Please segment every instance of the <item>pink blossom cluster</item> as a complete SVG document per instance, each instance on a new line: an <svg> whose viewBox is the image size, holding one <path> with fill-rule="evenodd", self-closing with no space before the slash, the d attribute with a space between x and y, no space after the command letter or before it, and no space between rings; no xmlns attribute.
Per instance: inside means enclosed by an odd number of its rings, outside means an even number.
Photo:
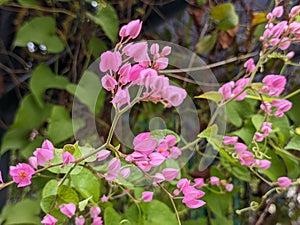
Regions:
<svg viewBox="0 0 300 225"><path fill-rule="evenodd" d="M38 169L38 166L44 166L48 163L54 158L54 147L50 140L45 140L42 144L42 148L36 148L36 149L33 153L34 156L30 156L28 160L30 164L24 163L19 163L15 166L10 166L9 173L12 178L14 182L18 184L18 187L22 187L30 185L32 176L34 175L36 171L34 170ZM63 167L68 164L75 161L75 160L74 156L70 153L66 151L62 155L62 167ZM3 182L1 174L1 170L0 172L0 183L4 183Z"/></svg>
<svg viewBox="0 0 300 225"><path fill-rule="evenodd" d="M144 87L144 93L140 100L143 101L151 101L155 103L159 102L163 103L166 107L179 106L186 97L187 94L185 90L174 85L170 85L169 78L162 75L158 75L158 70L165 69L168 65L168 60L167 56L171 53L171 47L165 46L160 52L158 43L151 44L150 53L153 58L152 63L148 53L148 43L146 42L131 43L127 44L128 41L137 37L141 29L142 23L138 20L134 20L121 28L119 35L121 36L121 40L113 51L107 51L101 54L99 68L105 75L101 78L101 82L104 89L111 92L113 96L112 103L117 105L119 108L126 104L130 105L130 95L129 90L131 86L135 85ZM129 63L130 59L134 63ZM129 37L125 40L123 39Z"/></svg>
<svg viewBox="0 0 300 225"><path fill-rule="evenodd" d="M272 123L268 122L263 122L263 123L260 130L261 130L261 132L257 131L255 134L255 136L254 136L256 141L258 142L262 142L264 139L265 138L269 135L272 130Z"/></svg>
<svg viewBox="0 0 300 225"><path fill-rule="evenodd" d="M241 93L240 92L247 86L250 79L248 78L242 78L235 82L233 81L226 83L220 87L218 92L222 94L224 100L226 100L235 97L235 100L238 101L243 101L246 96L247 92L245 91Z"/></svg>
<svg viewBox="0 0 300 225"><path fill-rule="evenodd" d="M241 165L244 165L248 167L258 167L263 170L265 170L269 168L271 164L272 163L268 160L264 159L256 159L253 153L247 150L248 146L243 143L239 142L238 141L238 137L236 136L225 136L224 135L223 140L224 145L233 146L234 153L238 156L238 158L240 161ZM268 130L265 132L270 132L269 127L270 129L269 124L265 124L264 129Z"/></svg>
<svg viewBox="0 0 300 225"><path fill-rule="evenodd" d="M207 203L199 198L202 198L205 194L206 193L202 191L197 188L201 188L204 184L204 182L203 178L196 178L193 185L191 185L191 181L186 178L185 178L178 180L177 187L179 189L175 189L173 193L175 195L173 196L178 196L181 192L183 196L182 201L187 207L192 208L198 208L206 204Z"/></svg>
<svg viewBox="0 0 300 225"><path fill-rule="evenodd" d="M282 17L284 10L283 6L278 6L274 8L272 12L267 15L268 22L266 28L262 37L260 38L263 43L265 48L277 46L276 47L281 50L285 50L289 48L292 42L292 41L299 40L300 36L300 22L295 20L295 16L299 14L300 10L300 6L298 5L292 8L289 14L289 20L284 20L276 24L276 19Z"/></svg>
<svg viewBox="0 0 300 225"><path fill-rule="evenodd" d="M141 169L146 172L150 171L153 166L155 167L161 165L165 160L170 159L177 159L181 154L181 150L175 146L176 142L176 137L173 135L167 135L164 139L160 140L156 138L151 137L151 132L144 132L136 136L133 141L134 148L134 152L126 156L126 161L131 162L135 162L137 166Z"/></svg>
<svg viewBox="0 0 300 225"><path fill-rule="evenodd" d="M92 206L89 211L90 217L92 221L93 222L89 224L96 225L103 225L103 220L101 216L98 215L102 212L101 211L100 207L96 206ZM65 215L69 218L71 218L75 215L76 211L76 205L73 203L69 203L67 204L63 204L59 205L60 211L61 213ZM56 218L50 214L46 214L41 223L45 225L54 225L58 222L57 218ZM75 225L84 225L86 222L86 220L84 216L80 215L75 217Z"/></svg>
<svg viewBox="0 0 300 225"><path fill-rule="evenodd" d="M225 189L227 192L231 192L232 191L234 187L232 183L227 183L227 181L225 180L220 180L220 178L215 176L211 176L210 179L209 184L211 185L215 185L220 187L221 186L225 187ZM201 179L200 177L199 179Z"/></svg>

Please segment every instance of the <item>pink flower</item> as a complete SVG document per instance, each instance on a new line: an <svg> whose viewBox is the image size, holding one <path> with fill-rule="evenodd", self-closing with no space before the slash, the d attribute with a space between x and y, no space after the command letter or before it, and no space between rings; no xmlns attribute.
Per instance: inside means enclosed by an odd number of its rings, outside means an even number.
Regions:
<svg viewBox="0 0 300 225"><path fill-rule="evenodd" d="M220 179L217 177L213 176L211 177L210 178L210 183L213 185L219 185Z"/></svg>
<svg viewBox="0 0 300 225"><path fill-rule="evenodd" d="M145 172L146 172L150 171L152 166L149 162L148 160L140 160L142 161L137 161L136 163L140 169L144 171Z"/></svg>
<svg viewBox="0 0 300 225"><path fill-rule="evenodd" d="M291 184L292 183L291 179L290 179L287 177L280 177L279 179L278 177L277 183L278 181L278 185L282 188L288 188Z"/></svg>
<svg viewBox="0 0 300 225"><path fill-rule="evenodd" d="M164 142L167 143L168 146L171 147L175 145L177 140L176 141L176 137L173 135L168 135L164 138Z"/></svg>
<svg viewBox="0 0 300 225"><path fill-rule="evenodd" d="M265 136L263 136L265 135L259 132L256 132L254 136L255 137L255 141L260 142L262 142L263 141Z"/></svg>
<svg viewBox="0 0 300 225"><path fill-rule="evenodd" d="M109 70L111 70L115 72L117 72L122 63L122 58L120 53L119 52L115 52L107 51L101 54L99 68L101 72L105 72Z"/></svg>
<svg viewBox="0 0 300 225"><path fill-rule="evenodd" d="M275 17L280 18L283 14L284 10L283 6L277 6L279 7L275 7L272 12L272 15Z"/></svg>
<svg viewBox="0 0 300 225"><path fill-rule="evenodd" d="M179 173L178 169L170 168L166 168L162 170L162 173L165 178L166 181L169 181L173 180L177 178Z"/></svg>
<svg viewBox="0 0 300 225"><path fill-rule="evenodd" d="M186 97L187 96L187 92L182 88L175 86L170 85L164 92L163 95L164 100L166 100L167 101L169 105L174 106L176 106L175 107L180 105Z"/></svg>
<svg viewBox="0 0 300 225"><path fill-rule="evenodd" d="M80 216L75 218L75 225L84 225L85 223L85 219L81 214Z"/></svg>
<svg viewBox="0 0 300 225"><path fill-rule="evenodd" d="M289 17L293 19L294 17L300 13L300 5L296 5L298 6L294 6L291 10L289 16Z"/></svg>
<svg viewBox="0 0 300 225"><path fill-rule="evenodd" d="M130 175L130 168L125 168L121 170L120 173L123 178L128 178Z"/></svg>
<svg viewBox="0 0 300 225"><path fill-rule="evenodd" d="M148 46L147 42L139 42L137 43L131 43L126 45L123 49L123 53L128 56L133 58L135 62L142 62L148 59L146 58L149 57L147 51L148 53Z"/></svg>
<svg viewBox="0 0 300 225"><path fill-rule="evenodd" d="M151 202L153 197L153 195L154 193L149 191L145 191L143 192L142 193L142 200L145 202Z"/></svg>
<svg viewBox="0 0 300 225"><path fill-rule="evenodd" d="M37 163L37 158L35 156L31 156L31 158L30 156L28 160L30 165L35 169L37 169L38 164Z"/></svg>
<svg viewBox="0 0 300 225"><path fill-rule="evenodd" d="M108 202L108 197L105 195L104 194L101 198L101 202L104 202L102 203L107 202Z"/></svg>
<svg viewBox="0 0 300 225"><path fill-rule="evenodd" d="M285 114L284 113L291 109L292 105L293 104L289 101L284 99L277 99L272 101L271 105L276 108L276 111L274 115L276 117L281 117Z"/></svg>
<svg viewBox="0 0 300 225"><path fill-rule="evenodd" d="M119 88L115 96L112 101L113 104L117 104L118 108L119 108L125 104L128 103L126 104L130 105L130 96L127 86L124 90L121 88Z"/></svg>
<svg viewBox="0 0 300 225"><path fill-rule="evenodd" d="M42 145L42 148L38 148L32 153L36 156L37 160L37 164L41 166L44 166L45 163L48 162L54 158L54 147L52 143L48 140L45 140Z"/></svg>
<svg viewBox="0 0 300 225"><path fill-rule="evenodd" d="M268 122L264 122L262 125L262 126L261 130L265 133L264 134L265 137L269 135L269 134L272 130L272 123Z"/></svg>
<svg viewBox="0 0 300 225"><path fill-rule="evenodd" d="M169 148L168 144L163 142L161 143L160 143L156 149L156 153L157 152L161 154L165 157L167 157L169 154L168 148Z"/></svg>
<svg viewBox="0 0 300 225"><path fill-rule="evenodd" d="M181 151L178 147L174 146L175 147L171 147L170 151L170 155L169 153L168 158L172 159L176 159L181 155Z"/></svg>
<svg viewBox="0 0 300 225"><path fill-rule="evenodd" d="M145 80L145 86L146 88L149 87L154 91L156 95L160 95L163 91L164 90L169 87L169 79L167 77L161 76L150 76L152 77L147 77L149 78ZM158 96L160 97L162 96Z"/></svg>
<svg viewBox="0 0 300 225"><path fill-rule="evenodd" d="M272 109L271 111L272 105L268 102L264 102L260 105L260 109L264 111L269 115L271 115Z"/></svg>
<svg viewBox="0 0 300 225"><path fill-rule="evenodd" d="M294 51L291 51L286 54L287 59L292 59L294 57L295 53Z"/></svg>
<svg viewBox="0 0 300 225"><path fill-rule="evenodd" d="M0 170L0 183L4 183L3 180L2 176L2 172Z"/></svg>
<svg viewBox="0 0 300 225"><path fill-rule="evenodd" d="M248 146L242 143L239 143L239 142L235 144L234 147L236 153L239 154L240 154L246 151L248 147L246 147Z"/></svg>
<svg viewBox="0 0 300 225"><path fill-rule="evenodd" d="M284 51L284 50L288 49L291 43L290 38L286 37L282 38L282 39L279 45L278 44L278 48Z"/></svg>
<svg viewBox="0 0 300 225"><path fill-rule="evenodd" d="M166 159L162 154L156 152L152 152L154 153L149 154L150 162L149 161L150 165L154 166L158 166L162 164Z"/></svg>
<svg viewBox="0 0 300 225"><path fill-rule="evenodd" d="M246 71L252 73L255 69L256 66L255 66L253 58L249 58L244 64L244 68L246 68Z"/></svg>
<svg viewBox="0 0 300 225"><path fill-rule="evenodd" d="M46 139L42 144L42 148L45 149L52 150L53 151L54 150L54 146L53 145L51 141L50 143L50 141Z"/></svg>
<svg viewBox="0 0 300 225"><path fill-rule="evenodd" d="M103 150L99 151L97 154L97 159L98 161L102 161L106 159L106 158L110 156L111 153L112 152L106 149Z"/></svg>
<svg viewBox="0 0 300 225"><path fill-rule="evenodd" d="M141 142L142 142L149 139L151 135L151 133L149 132L144 132L139 134L134 138L133 143L134 146Z"/></svg>
<svg viewBox="0 0 300 225"><path fill-rule="evenodd" d="M63 162L62 168L63 167L66 165L70 164L71 162L75 162L76 160L72 154L67 151L62 154Z"/></svg>
<svg viewBox="0 0 300 225"><path fill-rule="evenodd" d="M250 166L257 161L254 158L254 156L252 152L246 151L242 153L239 156L240 162L241 160L241 165L244 165L249 167Z"/></svg>
<svg viewBox="0 0 300 225"><path fill-rule="evenodd" d="M201 188L204 184L204 178L197 178L195 179L194 180L194 186L197 187Z"/></svg>
<svg viewBox="0 0 300 225"><path fill-rule="evenodd" d="M153 176L154 182L155 183L160 183L164 181L165 181L165 176L164 178L163 174L159 173L157 173Z"/></svg>
<svg viewBox="0 0 300 225"><path fill-rule="evenodd" d="M262 91L269 94L271 96L279 96L283 91L286 84L286 79L284 76L278 75L267 75L265 78L264 76L263 83L266 85L262 87Z"/></svg>
<svg viewBox="0 0 300 225"><path fill-rule="evenodd" d="M179 180L177 184L177 188L181 189L179 190L181 191L185 188L189 186L190 186L190 180L186 179L187 178L183 178Z"/></svg>
<svg viewBox="0 0 300 225"><path fill-rule="evenodd" d="M141 71L142 71L146 68L138 64L137 64L133 66L132 67L130 71L128 76L128 80L129 82L134 81L141 79L141 74L140 76Z"/></svg>
<svg viewBox="0 0 300 225"><path fill-rule="evenodd" d="M29 165L25 163L20 163L15 166L10 166L10 170L9 172L10 176L12 176L14 182L17 183L18 183L18 187L22 187L27 186L31 184L31 180L32 176L35 172L33 168Z"/></svg>
<svg viewBox="0 0 300 225"><path fill-rule="evenodd" d="M159 70L165 69L168 65L169 59L166 57L161 57L157 59L154 63L154 69Z"/></svg>
<svg viewBox="0 0 300 225"><path fill-rule="evenodd" d="M256 165L258 166L263 170L265 170L269 168L271 164L272 163L268 160L256 160Z"/></svg>
<svg viewBox="0 0 300 225"><path fill-rule="evenodd" d="M113 158L109 163L108 167L107 168L108 171L106 177L104 178L108 181L112 181L115 180L118 175L118 174L120 170L121 164L120 159L116 158Z"/></svg>
<svg viewBox="0 0 300 225"><path fill-rule="evenodd" d="M75 204L73 203L67 203L69 204L64 204L60 205L60 209L61 213L65 214L66 216L70 218L75 214L76 208Z"/></svg>
<svg viewBox="0 0 300 225"><path fill-rule="evenodd" d="M107 74L101 78L101 82L104 89L108 91L112 91L115 87L117 85L117 81L111 76Z"/></svg>
<svg viewBox="0 0 300 225"><path fill-rule="evenodd" d="M54 217L49 214L47 214L43 219L41 222L42 224L47 225L55 225L58 220Z"/></svg>
<svg viewBox="0 0 300 225"><path fill-rule="evenodd" d="M99 216L98 215L102 212L101 211L100 207L96 206L94 206L90 208L90 216L91 218L95 218Z"/></svg>
<svg viewBox="0 0 300 225"><path fill-rule="evenodd" d="M234 137L228 136L224 136L223 139L223 143L226 145L235 144L237 142L238 138L237 136L232 136Z"/></svg>
<svg viewBox="0 0 300 225"><path fill-rule="evenodd" d="M92 225L103 225L103 222L102 217L95 217L97 218L93 218L93 222Z"/></svg>
<svg viewBox="0 0 300 225"><path fill-rule="evenodd" d="M131 68L132 68L130 63L125 63L119 70L118 72L120 76L119 78L119 82L120 82L124 85L128 83L129 81L129 74L131 70Z"/></svg>
<svg viewBox="0 0 300 225"><path fill-rule="evenodd" d="M139 34L141 30L142 26L142 21L141 21L138 19L130 22L126 25L122 26L121 30L120 28L119 36L123 37L127 37L128 36L133 39L137 37Z"/></svg>
<svg viewBox="0 0 300 225"><path fill-rule="evenodd" d="M149 154L153 152L156 147L156 139L152 138L148 138L143 141L137 142L135 142L134 146L134 150L139 152L143 154Z"/></svg>
<svg viewBox="0 0 300 225"><path fill-rule="evenodd" d="M229 192L231 192L232 191L234 186L232 185L234 184L227 184L225 187L225 189Z"/></svg>
<svg viewBox="0 0 300 225"><path fill-rule="evenodd" d="M159 54L159 45L157 43L153 43L150 48L150 52L152 55L156 55Z"/></svg>
<svg viewBox="0 0 300 225"><path fill-rule="evenodd" d="M220 88L219 88L218 92L222 94L224 100L229 99L229 98L233 97L232 91L232 87L233 88L235 84L232 80L231 82L226 83Z"/></svg>
<svg viewBox="0 0 300 225"><path fill-rule="evenodd" d="M161 56L166 56L170 54L171 52L171 47L170 46L165 46L162 50L161 52Z"/></svg>
<svg viewBox="0 0 300 225"><path fill-rule="evenodd" d="M203 191L195 189L193 186L189 186L185 188L184 187L183 192L184 196L182 201L187 207L192 208L198 208L202 206L207 203L205 201L197 199L202 197L206 194Z"/></svg>

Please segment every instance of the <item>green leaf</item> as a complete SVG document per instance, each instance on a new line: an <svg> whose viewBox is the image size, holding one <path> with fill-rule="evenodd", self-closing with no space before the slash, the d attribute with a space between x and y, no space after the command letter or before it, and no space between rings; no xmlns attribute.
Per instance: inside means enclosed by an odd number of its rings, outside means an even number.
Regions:
<svg viewBox="0 0 300 225"><path fill-rule="evenodd" d="M130 225L136 225L143 224L141 220L142 220L141 213L138 208L137 205L133 204L131 205L127 208L127 209L124 214L125 219L127 219L128 220Z"/></svg>
<svg viewBox="0 0 300 225"><path fill-rule="evenodd" d="M145 225L162 225L160 224L169 225L173 225L178 223L176 219L175 214L171 211L169 207L162 202L161 202L157 200L154 200L150 202L145 204L146 206L144 210L145 212Z"/></svg>
<svg viewBox="0 0 300 225"><path fill-rule="evenodd" d="M232 124L237 127L239 127L242 125L243 119L245 119L251 117L254 113L254 109L256 102L256 101L249 99L245 99L244 101L236 102L238 101L233 101L227 104L226 105L226 111L227 120Z"/></svg>
<svg viewBox="0 0 300 225"><path fill-rule="evenodd" d="M29 42L33 42L37 44L41 44L46 46L49 53L57 53L61 52L64 48L64 44L60 38L56 35L56 26L54 18L49 16L43 16L39 17L36 17L29 21L24 23L17 33L16 38L14 42L14 46L26 47Z"/></svg>
<svg viewBox="0 0 300 225"><path fill-rule="evenodd" d="M218 127L215 123L214 125L208 127L199 134L198 137L202 138L211 139L211 138L216 136L218 131Z"/></svg>
<svg viewBox="0 0 300 225"><path fill-rule="evenodd" d="M29 139L32 129L40 127L46 120L50 114L52 105L46 104L44 108L40 108L37 104L32 94L28 94L22 99L21 104L17 112L13 123L3 137L2 141L1 150L1 154L8 150L21 149L25 148L30 142Z"/></svg>
<svg viewBox="0 0 300 225"><path fill-rule="evenodd" d="M53 205L55 200L56 200L56 195L49 195L49 196L42 198L41 203L40 201L40 206L43 211L43 212L48 213L49 213L49 212Z"/></svg>
<svg viewBox="0 0 300 225"><path fill-rule="evenodd" d="M100 78L93 72L89 71L85 71L78 84L74 95L81 103L85 105L94 116L97 116L104 103L105 97L105 91L101 90L102 86L100 82Z"/></svg>
<svg viewBox="0 0 300 225"><path fill-rule="evenodd" d="M264 116L257 114L258 115L253 115L251 119L254 126L256 130L259 130L260 129L262 124L264 121Z"/></svg>
<svg viewBox="0 0 300 225"><path fill-rule="evenodd" d="M54 179L53 179L49 181L48 181L44 188L43 189L42 193L42 197L45 198L52 195L56 195L58 190L58 181Z"/></svg>
<svg viewBox="0 0 300 225"><path fill-rule="evenodd" d="M72 119L70 117L69 113L64 107L60 106L53 106L51 114L47 131L48 137L53 143L55 145L67 139L72 137L73 135Z"/></svg>
<svg viewBox="0 0 300 225"><path fill-rule="evenodd" d="M40 210L39 203L40 202L36 200L26 199L25 200L21 200L21 201L14 204L8 204L4 207L2 212L0 216L0 223L3 224L7 225L28 224L40 224L41 219L39 217ZM5 223L1 223L1 221L5 221Z"/></svg>
<svg viewBox="0 0 300 225"><path fill-rule="evenodd" d="M201 98L211 100L217 103L222 100L222 94L218 92L214 91L209 91L211 92L207 92L201 95L194 97L197 98Z"/></svg>
<svg viewBox="0 0 300 225"><path fill-rule="evenodd" d="M38 4L37 0L18 0L19 4L23 6L31 6L32 7L39 6L39 2Z"/></svg>
<svg viewBox="0 0 300 225"><path fill-rule="evenodd" d="M256 130L251 121L247 121L242 128L232 133L234 135L236 135L242 139L246 145L250 145L252 142L253 136Z"/></svg>
<svg viewBox="0 0 300 225"><path fill-rule="evenodd" d="M239 21L239 19L237 13L236 13L234 5L230 3L226 3L224 4L220 4L213 7L210 12L211 17L214 19L217 24L217 28L220 30L226 30L231 29L238 25Z"/></svg>
<svg viewBox="0 0 300 225"><path fill-rule="evenodd" d="M209 53L214 47L217 41L217 32L213 32L212 34L209 34L205 36L197 42L196 47L196 53Z"/></svg>
<svg viewBox="0 0 300 225"><path fill-rule="evenodd" d="M299 135L295 135L295 137L294 135L285 147L285 149L291 150L295 150L300 151L300 137Z"/></svg>
<svg viewBox="0 0 300 225"><path fill-rule="evenodd" d="M272 124L272 128L273 132L271 133L270 137L274 138L275 141L276 139L277 144L282 147L285 146L290 137L290 128L289 121L286 115L281 116L283 117L272 117L271 116L270 121ZM276 137L273 133L276 133L277 135Z"/></svg>
<svg viewBox="0 0 300 225"><path fill-rule="evenodd" d="M207 218L203 218L195 220L190 220L184 221L183 220L182 225L207 225L208 223L208 222Z"/></svg>
<svg viewBox="0 0 300 225"><path fill-rule="evenodd" d="M246 167L234 162L235 163L230 163L226 158L222 156L221 158L221 162L224 167L225 167L227 171L239 179L244 181L249 182L251 181L251 175L249 169Z"/></svg>
<svg viewBox="0 0 300 225"><path fill-rule="evenodd" d="M98 179L97 176L87 169L83 168L80 173L76 174L72 174L70 175L71 179L71 181L76 190L78 191L83 198L89 198L90 196L94 196L93 197L92 199L96 202L99 201L100 195L100 184Z"/></svg>
<svg viewBox="0 0 300 225"><path fill-rule="evenodd" d="M92 196L90 196L90 197L79 202L78 207L80 211L83 211L87 205L90 199L92 199Z"/></svg>
<svg viewBox="0 0 300 225"><path fill-rule="evenodd" d="M109 49L108 48L104 41L100 39L95 36L92 36L89 41L88 44L88 49L90 53L91 53L94 58L99 58L100 54L105 51Z"/></svg>
<svg viewBox="0 0 300 225"><path fill-rule="evenodd" d="M104 32L107 36L112 42L115 42L116 38L118 34L119 24L117 15L115 10L111 5L107 5L106 7L99 10L98 11L96 15L92 15L94 14L88 12L86 13L88 17L98 25L100 25Z"/></svg>
<svg viewBox="0 0 300 225"><path fill-rule="evenodd" d="M44 105L43 99L44 93L47 89L52 88L62 89L66 89L67 85L70 83L66 77L59 76L53 73L52 72L50 68L44 64L39 64L34 71L30 80L30 88L34 96L40 107L43 107Z"/></svg>
<svg viewBox="0 0 300 225"><path fill-rule="evenodd" d="M286 169L283 162L282 163L282 159L278 157L277 153L276 155L273 149L267 149L269 150L265 153L270 157L271 157L270 162L271 160L271 166L266 170L261 170L261 174L262 173L269 177L273 182L277 181L278 178L282 176L286 176Z"/></svg>
<svg viewBox="0 0 300 225"><path fill-rule="evenodd" d="M120 224L121 218L121 216L111 207L107 207L104 212L104 221L105 225L116 225Z"/></svg>
<svg viewBox="0 0 300 225"><path fill-rule="evenodd" d="M300 109L300 103L299 105L300 99L300 94L298 94L288 99L290 101L293 103L292 107L287 113L288 117L292 120L295 127L300 125L300 119L299 115Z"/></svg>
<svg viewBox="0 0 300 225"><path fill-rule="evenodd" d="M72 202L76 205L78 204L79 200L78 196L75 190L65 185L63 185L58 188L57 194L59 198L59 203L68 203Z"/></svg>

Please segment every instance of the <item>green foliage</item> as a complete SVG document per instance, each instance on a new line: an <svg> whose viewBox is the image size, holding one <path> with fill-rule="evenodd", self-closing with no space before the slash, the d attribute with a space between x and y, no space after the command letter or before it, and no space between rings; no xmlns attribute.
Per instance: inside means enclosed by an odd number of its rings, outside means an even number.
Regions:
<svg viewBox="0 0 300 225"><path fill-rule="evenodd" d="M79 192L82 197L85 198L89 198L90 196L94 196L90 199L96 202L99 200L100 196L100 183L98 179L95 174L94 174L89 170L84 168L77 174L71 174L70 177L72 185L73 185L77 192Z"/></svg>
<svg viewBox="0 0 300 225"><path fill-rule="evenodd" d="M155 130L152 130L151 132L151 136L152 138L156 138L157 140L161 140L165 138L168 135L172 135L176 137L176 143L180 142L180 138L178 134L171 130L167 129L159 129Z"/></svg>
<svg viewBox="0 0 300 225"><path fill-rule="evenodd" d="M43 97L44 95L46 90L50 88L62 89L62 90L66 89L66 88L69 83L68 79L65 77L59 76L53 73L52 72L50 68L44 64L39 64L34 71L30 80L30 88L32 93L40 107L44 107L45 103L44 104Z"/></svg>
<svg viewBox="0 0 300 225"><path fill-rule="evenodd" d="M53 106L49 120L49 125L47 131L48 136L51 141L55 144L57 144L73 136L73 133L72 120L70 117L69 113L64 107L60 106Z"/></svg>
<svg viewBox="0 0 300 225"><path fill-rule="evenodd" d="M223 4L219 4L213 7L210 12L211 17L214 19L217 25L217 28L220 30L226 30L231 29L238 25L239 21L239 18L237 14L236 13L234 5L230 3L227 3Z"/></svg>
<svg viewBox="0 0 300 225"><path fill-rule="evenodd" d="M221 101L222 99L222 94L218 92L214 91L209 91L211 92L207 92L198 96L195 96L195 98L199 98L211 100L217 103Z"/></svg>
<svg viewBox="0 0 300 225"><path fill-rule="evenodd" d="M121 220L121 216L111 207L107 207L104 212L104 221L106 225L114 225L119 224Z"/></svg>
<svg viewBox="0 0 300 225"><path fill-rule="evenodd" d="M35 200L27 199L25 199L20 201L15 204L7 204L4 208L0 216L0 223L3 225L8 225L27 224L32 224L36 225L40 224L41 219L40 221L39 215L40 211L39 202Z"/></svg>
<svg viewBox="0 0 300 225"><path fill-rule="evenodd" d="M115 43L118 32L119 24L117 15L113 7L109 5L105 5L107 6L103 8L98 11L96 15L94 15L88 12L86 14L89 18L102 28L105 33L109 39L113 42Z"/></svg>
<svg viewBox="0 0 300 225"><path fill-rule="evenodd" d="M49 53L56 53L60 52L64 49L64 45L62 41L56 34L56 26L54 18L47 16L42 16L40 17L36 17L29 21L24 23L22 27L18 30L14 43L15 46L19 46L24 47L30 42L35 42L33 43L41 44L46 46Z"/></svg>
<svg viewBox="0 0 300 225"><path fill-rule="evenodd" d="M199 53L209 53L214 47L217 41L218 33L216 32L212 32L212 33L205 36L201 39L200 39L196 45L196 52ZM203 94L204 95L203 98L208 95L210 97L211 95L209 94L210 92ZM214 99L207 98L207 99L214 100ZM200 96L199 97L200 99Z"/></svg>

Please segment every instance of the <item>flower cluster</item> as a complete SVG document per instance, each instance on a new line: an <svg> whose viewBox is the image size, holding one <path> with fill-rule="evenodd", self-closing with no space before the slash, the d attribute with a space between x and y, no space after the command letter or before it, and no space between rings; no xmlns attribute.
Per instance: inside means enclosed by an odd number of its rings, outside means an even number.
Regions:
<svg viewBox="0 0 300 225"><path fill-rule="evenodd" d="M176 137L173 135L167 135L164 139L160 140L156 138L151 137L151 132L144 132L136 136L133 141L134 148L134 152L130 154L126 157L126 161L131 162L135 162L139 168L146 172L150 171L153 166L158 166L162 164L165 160L170 159L177 159L181 154L181 150L175 146L176 142Z"/></svg>
<svg viewBox="0 0 300 225"><path fill-rule="evenodd" d="M296 6L292 8L289 14L289 20L283 20L276 24L276 19L282 17L284 10L283 6L279 6L274 8L272 12L267 15L268 22L265 30L262 37L260 38L264 45L264 48L276 47L281 50L285 50L289 48L293 40L299 40L300 36L300 22L295 20L295 16L300 13L300 7Z"/></svg>
<svg viewBox="0 0 300 225"><path fill-rule="evenodd" d="M102 212L101 211L100 207L96 206L92 206L89 211L90 218L92 221L91 225L103 225L103 220L101 216L98 215ZM69 203L67 204L63 204L59 205L60 211L61 213L65 215L69 218L71 218L75 215L76 211L76 205L73 203ZM41 223L45 225L54 225L56 224L58 220L50 214L46 214ZM80 215L75 217L75 225L84 225L86 222L86 220L84 216L82 215Z"/></svg>
<svg viewBox="0 0 300 225"><path fill-rule="evenodd" d="M252 152L248 151L248 146L243 143L239 142L238 141L238 137L234 136L225 136L224 135L223 140L224 145L229 146L233 146L233 155L237 155L237 157L242 165L244 165L248 167L258 167L263 170L265 170L269 168L271 164L272 163L268 160L264 159L256 159L254 154ZM264 124L261 129L265 129L265 133L270 132L270 123L264 123ZM226 149L231 150L231 147Z"/></svg>
<svg viewBox="0 0 300 225"><path fill-rule="evenodd" d="M139 20L135 20L123 26L120 31L121 40L113 51L107 51L101 54L99 68L105 75L101 78L101 82L104 89L111 91L113 96L112 103L117 105L119 108L126 104L130 105L131 100L129 90L131 86L136 85L144 88L143 96L139 96L141 101L151 101L155 103L162 102L166 107L179 106L187 96L186 90L170 84L168 77L162 75L158 75L158 70L165 69L168 65L168 60L167 56L171 53L171 47L165 46L160 52L158 43L151 44L150 53L153 59L152 63L148 54L148 43L146 42L131 43L127 44L128 41L137 37L141 29L142 24ZM131 59L133 63L128 62ZM123 39L129 37L125 40Z"/></svg>

